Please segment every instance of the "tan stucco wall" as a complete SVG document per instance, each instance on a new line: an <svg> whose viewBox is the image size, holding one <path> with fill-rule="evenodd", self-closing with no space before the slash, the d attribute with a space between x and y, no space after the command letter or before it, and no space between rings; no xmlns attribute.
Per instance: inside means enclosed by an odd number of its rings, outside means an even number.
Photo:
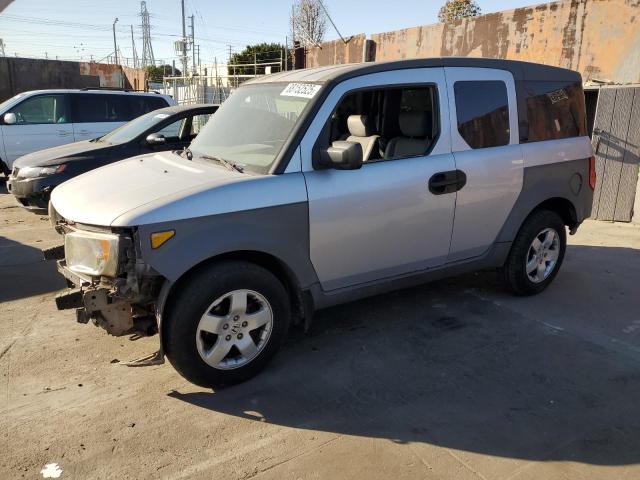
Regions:
<svg viewBox="0 0 640 480"><path fill-rule="evenodd" d="M565 67L580 71L586 81L592 79L605 79L620 82L640 82L640 0L567 0L495 13L449 23L414 27L396 31L370 35L373 41L376 61L410 58L450 56L465 56L516 59ZM347 56L338 52L343 46L335 42L326 42L331 55L317 55L312 51L308 53L316 57L307 66L335 64L334 58L341 59ZM349 61L360 61L350 54Z"/></svg>
<svg viewBox="0 0 640 480"><path fill-rule="evenodd" d="M306 52L306 66L307 68L325 65L352 63L363 62L363 55L366 38L366 34L359 34L350 38L346 44L342 40L338 40L322 43L320 47L309 47Z"/></svg>

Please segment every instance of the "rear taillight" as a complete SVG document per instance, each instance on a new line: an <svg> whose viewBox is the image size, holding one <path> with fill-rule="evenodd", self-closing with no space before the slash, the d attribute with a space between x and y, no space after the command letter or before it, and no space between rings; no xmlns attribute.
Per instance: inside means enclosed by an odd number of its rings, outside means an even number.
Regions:
<svg viewBox="0 0 640 480"><path fill-rule="evenodd" d="M589 160L589 184L592 190L595 189L596 183L596 165L595 158L593 155Z"/></svg>

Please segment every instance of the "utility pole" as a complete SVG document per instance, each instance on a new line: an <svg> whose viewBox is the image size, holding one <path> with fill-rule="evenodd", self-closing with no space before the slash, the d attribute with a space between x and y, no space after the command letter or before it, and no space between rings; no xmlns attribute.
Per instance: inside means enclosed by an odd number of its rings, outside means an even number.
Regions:
<svg viewBox="0 0 640 480"><path fill-rule="evenodd" d="M184 0L181 0L182 24L182 62L183 68L182 75L185 76L187 75L187 41L186 30L185 15L185 11Z"/></svg>
<svg viewBox="0 0 640 480"><path fill-rule="evenodd" d="M233 77L234 81L233 82L235 87L237 87L236 83L236 79L235 62L233 64ZM232 47L233 46L229 45L229 59L228 63L230 64L232 61Z"/></svg>
<svg viewBox="0 0 640 480"><path fill-rule="evenodd" d="M196 73L196 53L195 48L194 27L194 15L190 15L191 25L190 23L191 34L190 38L192 53L192 73Z"/></svg>
<svg viewBox="0 0 640 480"><path fill-rule="evenodd" d="M137 55L134 38L133 25L131 25L131 36L132 46L133 64L134 68L138 68L138 60Z"/></svg>
<svg viewBox="0 0 640 480"><path fill-rule="evenodd" d="M118 57L117 50L116 35L115 26L118 21L118 18L116 17L113 23L113 36L114 48L115 64L118 64Z"/></svg>

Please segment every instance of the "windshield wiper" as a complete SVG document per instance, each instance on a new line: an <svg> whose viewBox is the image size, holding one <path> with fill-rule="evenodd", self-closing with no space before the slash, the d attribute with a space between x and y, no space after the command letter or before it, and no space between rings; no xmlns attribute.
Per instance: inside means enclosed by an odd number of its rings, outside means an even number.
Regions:
<svg viewBox="0 0 640 480"><path fill-rule="evenodd" d="M234 170L238 172L243 173L245 169L239 165L222 158L206 155L200 155L199 158L201 158L219 163L220 164L231 170Z"/></svg>

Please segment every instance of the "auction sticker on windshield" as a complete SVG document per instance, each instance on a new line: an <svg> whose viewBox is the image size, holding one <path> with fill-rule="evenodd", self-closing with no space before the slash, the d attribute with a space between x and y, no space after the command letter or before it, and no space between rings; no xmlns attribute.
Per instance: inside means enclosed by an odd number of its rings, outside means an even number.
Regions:
<svg viewBox="0 0 640 480"><path fill-rule="evenodd" d="M289 83L281 93L281 96L288 96L309 98L313 98L320 89L321 85L314 84L296 83Z"/></svg>

